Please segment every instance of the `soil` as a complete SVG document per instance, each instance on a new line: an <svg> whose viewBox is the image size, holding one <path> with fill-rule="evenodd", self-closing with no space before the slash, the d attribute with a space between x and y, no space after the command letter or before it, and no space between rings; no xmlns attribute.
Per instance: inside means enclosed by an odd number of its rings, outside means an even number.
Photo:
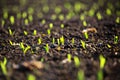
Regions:
<svg viewBox="0 0 120 80"><path fill-rule="evenodd" d="M106 61L104 68L102 69L103 73L103 79L106 80L120 80L120 38L119 40L120 34L120 22L116 23L116 19L118 16L120 21L120 15L116 13L119 12L120 8L119 4L120 4L119 0L113 1L115 0L105 0L103 5L98 7L98 8L95 12L96 15L99 10L103 16L102 20L98 20L96 16L91 16L87 15L86 14L85 19L87 23L87 26L84 26L82 20L80 20L80 16L81 14L85 14L85 11L89 11L93 5L94 4L98 2L97 0L79 0L81 1L75 0L25 0L28 1L24 4L22 4L17 0L11 0L7 1L5 0L1 0L0 13L0 21L4 20L5 21L5 25L4 26L0 25L0 58L1 62L6 56L7 62L7 66L6 64L7 72L7 76L3 74L2 69L0 69L0 80L27 80L27 76L30 74L34 75L36 78L36 80L78 80L77 77L78 71L80 70L84 71L85 80L98 80L97 78L97 74L100 69L100 64L99 56L102 55L105 57ZM17 13L21 12L22 13L29 10L27 9L31 6L34 10L32 16L33 14L33 21L29 22L28 26L24 24L24 18L17 19ZM78 12L74 11L73 7L75 2L80 2L85 4L86 8ZM69 11L64 7L65 2L66 3L70 3L72 7L70 8L71 12L74 12L75 16L74 14L70 19L65 18ZM25 47L30 46L30 49L24 54L22 50L19 45L20 41L24 43ZM113 5L112 11L112 15L107 15L106 12L107 6L108 8L108 3ZM65 40L65 41L64 45L58 45L57 40L59 37L64 36ZM87 40L82 32L82 31L88 29L93 28L96 30L92 30L88 31L89 38ZM80 66L76 68L74 61L74 56L77 56L80 60ZM8 13L8 18L6 19L3 18L3 10L6 9L7 7ZM62 11L58 14L54 12L54 8L58 7L57 6L61 7ZM50 29L49 26L50 23L53 23L53 28L51 29L51 33L49 36L47 33L47 29ZM11 15L15 17L15 23L11 24L9 19ZM70 63L67 59L67 55L68 53L72 55L72 58ZM47 12L42 10L45 5L49 6L49 11ZM81 44L80 40L83 40L86 44L86 48L84 49ZM47 43L49 46L49 51L47 54L44 48ZM12 36L8 33L9 28L14 32ZM64 16L62 21L58 17L61 14L65 15ZM51 19L52 14L53 15L57 15L57 17L55 20ZM38 45L38 38L42 38L42 43ZM116 44L113 37L118 36L118 40ZM33 30L37 30L37 35L33 35ZM52 44L52 39L55 38L55 42L56 43ZM73 45L71 41L74 37L75 41ZM64 24L64 28L60 28L61 24ZM26 36L23 31L27 31L28 33ZM36 65L41 65L39 64L43 65L43 67L42 68ZM13 45L11 45L9 41L13 41ZM45 24L42 23L43 20L46 20ZM35 64L30 61L36 61ZM108 47L109 44L112 47ZM40 64L38 63L36 62L41 62ZM39 14L40 16L37 15Z"/></svg>

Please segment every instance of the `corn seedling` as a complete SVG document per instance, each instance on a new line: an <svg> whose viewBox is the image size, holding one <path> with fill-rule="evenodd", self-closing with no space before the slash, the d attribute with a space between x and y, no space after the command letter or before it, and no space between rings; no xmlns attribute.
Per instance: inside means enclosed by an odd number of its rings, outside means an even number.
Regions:
<svg viewBox="0 0 120 80"><path fill-rule="evenodd" d="M97 80L103 80L103 72L101 68L97 73Z"/></svg>
<svg viewBox="0 0 120 80"><path fill-rule="evenodd" d="M51 34L51 30L49 29L47 29L47 34L50 35Z"/></svg>
<svg viewBox="0 0 120 80"><path fill-rule="evenodd" d="M109 15L113 14L112 13L110 9L108 7L106 10L106 14Z"/></svg>
<svg viewBox="0 0 120 80"><path fill-rule="evenodd" d="M63 28L64 28L64 24L61 24L60 27Z"/></svg>
<svg viewBox="0 0 120 80"><path fill-rule="evenodd" d="M117 17L115 21L116 23L120 23L120 17Z"/></svg>
<svg viewBox="0 0 120 80"><path fill-rule="evenodd" d="M119 39L118 36L114 36L114 44L117 44Z"/></svg>
<svg viewBox="0 0 120 80"><path fill-rule="evenodd" d="M96 12L98 13L96 15L98 20L101 20L102 18L102 14L101 16L100 12Z"/></svg>
<svg viewBox="0 0 120 80"><path fill-rule="evenodd" d="M3 21L2 19L1 26L4 27L5 23L4 19Z"/></svg>
<svg viewBox="0 0 120 80"><path fill-rule="evenodd" d="M77 74L77 80L85 80L85 79L84 71L83 70L79 70Z"/></svg>
<svg viewBox="0 0 120 80"><path fill-rule="evenodd" d="M85 20L85 16L86 15L82 14L81 13L80 18L81 21Z"/></svg>
<svg viewBox="0 0 120 80"><path fill-rule="evenodd" d="M10 16L10 23L13 25L15 23L15 19L14 16Z"/></svg>
<svg viewBox="0 0 120 80"><path fill-rule="evenodd" d="M28 18L31 23L33 20L33 16L31 15L29 15Z"/></svg>
<svg viewBox="0 0 120 80"><path fill-rule="evenodd" d="M9 41L10 45L13 45L13 43L10 39Z"/></svg>
<svg viewBox="0 0 120 80"><path fill-rule="evenodd" d="M62 20L60 21L64 20L64 15L62 14L61 14L58 16L59 20Z"/></svg>
<svg viewBox="0 0 120 80"><path fill-rule="evenodd" d="M78 2L77 1L74 5L74 10L77 12L79 12L81 8L81 4Z"/></svg>
<svg viewBox="0 0 120 80"><path fill-rule="evenodd" d="M28 19L25 19L24 22L25 25L28 25L29 22Z"/></svg>
<svg viewBox="0 0 120 80"><path fill-rule="evenodd" d="M4 56L4 61L0 61L0 63L1 69L4 75L7 75L7 70L6 66L7 62L7 60Z"/></svg>
<svg viewBox="0 0 120 80"><path fill-rule="evenodd" d="M50 29L54 28L53 27L53 23L50 23L49 26Z"/></svg>
<svg viewBox="0 0 120 80"><path fill-rule="evenodd" d="M44 62L44 58L41 58L40 61L43 62Z"/></svg>
<svg viewBox="0 0 120 80"><path fill-rule="evenodd" d="M82 40L80 40L81 44L84 49L86 49L86 43Z"/></svg>
<svg viewBox="0 0 120 80"><path fill-rule="evenodd" d="M106 47L111 48L111 45L109 44L106 45L108 46Z"/></svg>
<svg viewBox="0 0 120 80"><path fill-rule="evenodd" d="M46 20L44 19L40 22L44 25L46 22Z"/></svg>
<svg viewBox="0 0 120 80"><path fill-rule="evenodd" d="M84 35L84 36L87 40L89 37L87 32L85 32Z"/></svg>
<svg viewBox="0 0 120 80"><path fill-rule="evenodd" d="M28 32L26 31L24 31L24 35L28 35Z"/></svg>
<svg viewBox="0 0 120 80"><path fill-rule="evenodd" d="M26 53L30 48L31 48L28 44L26 48L23 43L22 41L20 44L21 45L19 45L25 55Z"/></svg>
<svg viewBox="0 0 120 80"><path fill-rule="evenodd" d="M75 67L79 67L80 65L80 61L78 57L76 56L74 56L74 61Z"/></svg>
<svg viewBox="0 0 120 80"><path fill-rule="evenodd" d="M45 5L44 5L42 9L43 9L43 12L47 13L49 10L49 6Z"/></svg>
<svg viewBox="0 0 120 80"><path fill-rule="evenodd" d="M44 48L47 54L48 52L49 54L49 45L47 43L45 47L44 45Z"/></svg>
<svg viewBox="0 0 120 80"><path fill-rule="evenodd" d="M20 19L22 15L20 14L22 13L17 13L17 19Z"/></svg>
<svg viewBox="0 0 120 80"><path fill-rule="evenodd" d="M87 22L84 20L83 22L83 26L87 26Z"/></svg>
<svg viewBox="0 0 120 80"><path fill-rule="evenodd" d="M6 19L8 18L8 11L5 10L3 14L3 18Z"/></svg>
<svg viewBox="0 0 120 80"><path fill-rule="evenodd" d="M25 12L22 13L22 18L26 18L27 17L27 13Z"/></svg>
<svg viewBox="0 0 120 80"><path fill-rule="evenodd" d="M54 13L51 17L52 20L55 20L57 17Z"/></svg>
<svg viewBox="0 0 120 80"><path fill-rule="evenodd" d="M100 64L100 68L103 69L106 62L106 59L101 55L99 56Z"/></svg>
<svg viewBox="0 0 120 80"><path fill-rule="evenodd" d="M32 15L34 13L34 9L31 7L29 7L27 13L28 11L28 14Z"/></svg>
<svg viewBox="0 0 120 80"><path fill-rule="evenodd" d="M72 58L71 54L67 54L67 58L69 62L71 62L71 58Z"/></svg>
<svg viewBox="0 0 120 80"><path fill-rule="evenodd" d="M52 38L52 44L55 44L55 38Z"/></svg>
<svg viewBox="0 0 120 80"><path fill-rule="evenodd" d="M34 30L33 33L34 36L38 35L37 34L37 30Z"/></svg>
<svg viewBox="0 0 120 80"><path fill-rule="evenodd" d="M63 46L65 42L64 36L62 36L61 38L60 36L60 41Z"/></svg>
<svg viewBox="0 0 120 80"><path fill-rule="evenodd" d="M74 45L75 41L73 37L71 41L72 45Z"/></svg>
<svg viewBox="0 0 120 80"><path fill-rule="evenodd" d="M58 5L55 9L55 13L58 14L61 12L61 7L59 6Z"/></svg>
<svg viewBox="0 0 120 80"><path fill-rule="evenodd" d="M14 35L14 30L13 32L9 26L8 31L9 35L12 36Z"/></svg>
<svg viewBox="0 0 120 80"><path fill-rule="evenodd" d="M38 44L41 44L42 43L42 39L40 38L38 38Z"/></svg>
<svg viewBox="0 0 120 80"><path fill-rule="evenodd" d="M27 76L27 80L36 80L36 77L34 75L30 74Z"/></svg>
<svg viewBox="0 0 120 80"><path fill-rule="evenodd" d="M59 46L60 44L60 39L57 39L57 42Z"/></svg>

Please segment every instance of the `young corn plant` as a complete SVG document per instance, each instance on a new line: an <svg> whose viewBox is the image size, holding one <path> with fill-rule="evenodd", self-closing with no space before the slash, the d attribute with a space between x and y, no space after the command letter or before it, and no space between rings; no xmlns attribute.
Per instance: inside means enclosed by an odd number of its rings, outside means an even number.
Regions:
<svg viewBox="0 0 120 80"><path fill-rule="evenodd" d="M53 23L50 23L49 26L50 29L54 28L53 27Z"/></svg>
<svg viewBox="0 0 120 80"><path fill-rule="evenodd" d="M87 40L89 38L88 33L89 32L84 32L84 36Z"/></svg>
<svg viewBox="0 0 120 80"><path fill-rule="evenodd" d="M118 40L119 40L118 36L114 36L114 44L118 44Z"/></svg>
<svg viewBox="0 0 120 80"><path fill-rule="evenodd" d="M61 38L60 36L60 41L63 46L65 42L64 36L62 36Z"/></svg>
<svg viewBox="0 0 120 80"><path fill-rule="evenodd" d="M24 31L24 35L28 35L28 32L26 31Z"/></svg>
<svg viewBox="0 0 120 80"><path fill-rule="evenodd" d="M55 44L55 38L52 38L52 44Z"/></svg>
<svg viewBox="0 0 120 80"><path fill-rule="evenodd" d="M11 37L12 36L13 36L15 32L11 30L10 26L8 29L8 32Z"/></svg>
<svg viewBox="0 0 120 80"><path fill-rule="evenodd" d="M85 80L85 79L84 71L83 70L79 70L77 74L77 80Z"/></svg>
<svg viewBox="0 0 120 80"><path fill-rule="evenodd" d="M62 24L59 26L63 29L64 28L64 24Z"/></svg>
<svg viewBox="0 0 120 80"><path fill-rule="evenodd" d="M25 19L24 22L25 25L28 25L29 24L29 20L27 19Z"/></svg>
<svg viewBox="0 0 120 80"><path fill-rule="evenodd" d="M15 19L14 16L10 16L10 23L13 25L15 23Z"/></svg>
<svg viewBox="0 0 120 80"><path fill-rule="evenodd" d="M74 45L75 41L73 37L71 41L72 45Z"/></svg>
<svg viewBox="0 0 120 80"><path fill-rule="evenodd" d="M37 30L34 30L33 33L34 36L38 35L37 34Z"/></svg>
<svg viewBox="0 0 120 80"><path fill-rule="evenodd" d="M71 62L72 56L71 54L67 54L67 58L69 62Z"/></svg>
<svg viewBox="0 0 120 80"><path fill-rule="evenodd" d="M59 46L60 44L60 39L57 39L57 42Z"/></svg>
<svg viewBox="0 0 120 80"><path fill-rule="evenodd" d="M27 79L28 80L36 80L36 77L34 75L30 74L28 74Z"/></svg>
<svg viewBox="0 0 120 80"><path fill-rule="evenodd" d="M80 41L83 48L86 49L86 43L82 40Z"/></svg>
<svg viewBox="0 0 120 80"><path fill-rule="evenodd" d="M38 44L41 44L42 43L42 39L40 38L38 38Z"/></svg>
<svg viewBox="0 0 120 80"><path fill-rule="evenodd" d="M22 41L20 44L21 45L19 45L25 55L26 53L30 48L31 48L28 44L26 48L23 43Z"/></svg>
<svg viewBox="0 0 120 80"><path fill-rule="evenodd" d="M5 24L5 22L2 18L1 25L3 28Z"/></svg>
<svg viewBox="0 0 120 80"><path fill-rule="evenodd" d="M49 45L47 43L45 47L44 45L44 48L47 54L48 52L49 54Z"/></svg>
<svg viewBox="0 0 120 80"><path fill-rule="evenodd" d="M77 66L77 69L80 65L80 61L78 57L76 56L74 56L74 62L76 68Z"/></svg>
<svg viewBox="0 0 120 80"><path fill-rule="evenodd" d="M47 29L47 33L50 37L51 31L50 29Z"/></svg>
<svg viewBox="0 0 120 80"><path fill-rule="evenodd" d="M6 66L7 62L7 60L4 56L4 61L0 61L0 66L3 74L6 75L7 75L7 70Z"/></svg>
<svg viewBox="0 0 120 80"><path fill-rule="evenodd" d="M84 25L86 28L87 24L87 23L84 19L83 23L83 27Z"/></svg>

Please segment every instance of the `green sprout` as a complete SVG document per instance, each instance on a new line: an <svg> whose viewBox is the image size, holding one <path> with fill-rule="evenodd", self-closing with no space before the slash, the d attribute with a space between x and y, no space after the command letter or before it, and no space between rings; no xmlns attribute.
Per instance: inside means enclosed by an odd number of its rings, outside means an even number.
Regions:
<svg viewBox="0 0 120 80"><path fill-rule="evenodd" d="M24 35L28 35L28 32L26 31L24 31Z"/></svg>
<svg viewBox="0 0 120 80"><path fill-rule="evenodd" d="M56 6L55 11L56 14L59 14L61 11L61 7L60 6Z"/></svg>
<svg viewBox="0 0 120 80"><path fill-rule="evenodd" d="M67 54L67 58L69 62L71 62L71 58L72 58L71 54Z"/></svg>
<svg viewBox="0 0 120 80"><path fill-rule="evenodd" d="M115 23L120 23L120 17L117 17L115 21L117 22Z"/></svg>
<svg viewBox="0 0 120 80"><path fill-rule="evenodd" d="M62 20L60 21L64 20L64 15L62 14L61 14L58 16L59 20Z"/></svg>
<svg viewBox="0 0 120 80"><path fill-rule="evenodd" d="M52 44L56 43L55 42L55 38L52 38Z"/></svg>
<svg viewBox="0 0 120 80"><path fill-rule="evenodd" d="M47 13L49 10L49 6L45 5L44 5L42 9L43 9L43 12Z"/></svg>
<svg viewBox="0 0 120 80"><path fill-rule="evenodd" d="M83 70L79 70L77 74L77 80L85 80L85 79L84 71Z"/></svg>
<svg viewBox="0 0 120 80"><path fill-rule="evenodd" d="M100 68L103 69L106 62L106 59L101 55L99 56L100 64Z"/></svg>
<svg viewBox="0 0 120 80"><path fill-rule="evenodd" d="M108 46L106 47L111 48L111 45L109 44L106 45Z"/></svg>
<svg viewBox="0 0 120 80"><path fill-rule="evenodd" d="M33 20L33 16L31 15L29 15L28 18L31 23Z"/></svg>
<svg viewBox="0 0 120 80"><path fill-rule="evenodd" d="M7 75L7 70L6 66L7 62L7 60L4 56L4 61L0 61L0 63L1 69L4 75Z"/></svg>
<svg viewBox="0 0 120 80"><path fill-rule="evenodd" d="M81 8L81 4L78 2L77 1L74 5L74 10L77 12L79 12Z"/></svg>
<svg viewBox="0 0 120 80"><path fill-rule="evenodd" d="M28 14L32 15L34 13L34 9L31 7L29 7L27 13L28 11Z"/></svg>
<svg viewBox="0 0 120 80"><path fill-rule="evenodd" d="M44 45L44 48L47 54L48 52L49 54L49 45L47 43L45 47Z"/></svg>
<svg viewBox="0 0 120 80"><path fill-rule="evenodd" d="M87 26L87 22L84 20L83 22L83 26Z"/></svg>
<svg viewBox="0 0 120 80"><path fill-rule="evenodd" d="M113 14L112 13L110 9L108 7L106 10L106 14L109 15Z"/></svg>
<svg viewBox="0 0 120 80"><path fill-rule="evenodd" d="M22 41L20 44L21 45L19 45L25 55L26 53L30 48L31 48L28 44L26 48L23 43Z"/></svg>
<svg viewBox="0 0 120 80"><path fill-rule="evenodd" d="M119 39L118 36L114 36L114 44L117 44Z"/></svg>
<svg viewBox="0 0 120 80"><path fill-rule="evenodd" d="M34 30L33 33L34 36L38 35L37 34L37 30Z"/></svg>
<svg viewBox="0 0 120 80"><path fill-rule="evenodd" d="M44 19L40 22L44 25L46 22L46 20Z"/></svg>
<svg viewBox="0 0 120 80"><path fill-rule="evenodd" d="M51 30L53 27L53 23L50 23L49 26Z"/></svg>
<svg viewBox="0 0 120 80"><path fill-rule="evenodd" d="M30 74L27 76L27 80L36 80L36 77L34 75Z"/></svg>
<svg viewBox="0 0 120 80"><path fill-rule="evenodd" d="M100 12L96 12L98 13L96 15L98 20L101 20L102 18L102 14L101 16Z"/></svg>
<svg viewBox="0 0 120 80"><path fill-rule="evenodd" d="M74 56L74 63L76 67L79 67L80 65L80 61L78 57L76 56Z"/></svg>
<svg viewBox="0 0 120 80"><path fill-rule="evenodd" d="M81 42L83 48L86 49L86 44L83 40L79 41Z"/></svg>
<svg viewBox="0 0 120 80"><path fill-rule="evenodd" d="M54 13L51 17L52 20L55 20L57 17Z"/></svg>
<svg viewBox="0 0 120 80"><path fill-rule="evenodd" d="M22 18L26 18L27 17L27 13L25 12L22 13Z"/></svg>
<svg viewBox="0 0 120 80"><path fill-rule="evenodd" d="M5 25L5 21L3 19L1 23L3 24L1 26L3 27Z"/></svg>
<svg viewBox="0 0 120 80"><path fill-rule="evenodd" d="M84 35L87 40L89 37L87 32L84 32Z"/></svg>
<svg viewBox="0 0 120 80"><path fill-rule="evenodd" d="M10 16L10 23L13 25L15 23L15 19L14 16Z"/></svg>
<svg viewBox="0 0 120 80"><path fill-rule="evenodd" d="M9 41L10 45L13 45L13 43L10 39Z"/></svg>
<svg viewBox="0 0 120 80"><path fill-rule="evenodd" d="M28 19L25 19L24 21L25 25L28 25L29 22Z"/></svg>
<svg viewBox="0 0 120 80"><path fill-rule="evenodd" d="M57 42L59 46L60 44L60 39L57 39Z"/></svg>
<svg viewBox="0 0 120 80"><path fill-rule="evenodd" d="M64 28L64 24L61 24L60 27L63 28Z"/></svg>
<svg viewBox="0 0 120 80"><path fill-rule="evenodd" d="M75 41L73 37L71 41L72 45L74 45Z"/></svg>
<svg viewBox="0 0 120 80"><path fill-rule="evenodd" d="M51 34L51 30L49 29L47 29L47 34L50 35Z"/></svg>
<svg viewBox="0 0 120 80"><path fill-rule="evenodd" d="M14 34L14 30L13 32L9 26L8 31L11 36L15 35Z"/></svg>
<svg viewBox="0 0 120 80"><path fill-rule="evenodd" d="M21 17L21 13L19 13L21 12L17 13L17 19L20 19Z"/></svg>
<svg viewBox="0 0 120 80"><path fill-rule="evenodd" d="M97 74L97 80L103 80L103 71L100 69Z"/></svg>
<svg viewBox="0 0 120 80"><path fill-rule="evenodd" d="M38 38L38 44L41 44L42 43L42 39L40 38Z"/></svg>
<svg viewBox="0 0 120 80"><path fill-rule="evenodd" d="M80 17L80 19L82 22L85 18L85 14L81 14Z"/></svg>
<svg viewBox="0 0 120 80"><path fill-rule="evenodd" d="M65 42L64 36L62 36L61 38L60 36L60 41L63 46Z"/></svg>
<svg viewBox="0 0 120 80"><path fill-rule="evenodd" d="M90 16L94 16L95 12L95 8L94 10L93 8L89 10L88 15Z"/></svg>
<svg viewBox="0 0 120 80"><path fill-rule="evenodd" d="M3 15L3 18L6 19L8 18L8 12L5 8Z"/></svg>
<svg viewBox="0 0 120 80"><path fill-rule="evenodd" d="M43 57L39 60L42 62L44 62L44 58Z"/></svg>

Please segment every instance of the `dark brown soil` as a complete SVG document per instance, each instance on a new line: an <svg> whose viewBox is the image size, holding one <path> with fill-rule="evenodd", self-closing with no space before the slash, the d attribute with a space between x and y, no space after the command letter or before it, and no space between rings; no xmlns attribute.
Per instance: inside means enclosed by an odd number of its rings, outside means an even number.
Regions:
<svg viewBox="0 0 120 80"><path fill-rule="evenodd" d="M97 80L97 74L100 69L99 61L99 56L102 55L105 57L106 61L104 68L102 69L103 73L103 79L106 80L120 80L120 26L120 22L116 22L116 19L118 16L120 21L120 0L104 0L104 4L100 7L97 0L62 0L27 0L26 4L22 4L17 0L1 0L0 13L0 22L5 21L5 22L4 26L0 25L0 58L1 62L6 56L7 62L7 66L6 64L7 71L7 75L4 75L1 69L0 70L0 80L27 80L28 73L29 74L33 74L36 78L36 80L78 80L77 75L79 70L84 70L85 80ZM28 18L28 15L26 18L22 18L18 19L17 17L17 13L22 13L26 11L27 12L29 7L32 7L34 10L33 17L33 21L29 22L28 26L24 24L24 20ZM23 64L24 62L28 63L33 60L37 61L41 61L44 66L43 68L37 68L35 63L35 66L32 65L33 68L31 70L31 65L28 65L27 67ZM86 8L76 12L73 7L76 2L80 2L85 4ZM65 2L71 4L71 12L73 12L73 16L69 19L66 18L67 15L69 11L64 6ZM94 14L94 15L90 17L89 14L84 13L90 10L95 3L98 5L98 10L97 8ZM93 28L97 30L97 33L93 30L89 32L88 31L89 38L87 39L86 40L82 31L89 28ZM23 42L25 46L29 45L31 48L24 54L22 50L19 45L20 42ZM65 44L63 45L58 45L57 40L59 37L64 36L65 40ZM74 63L74 56L77 56L80 60L80 66L76 67ZM85 19L86 23L87 21L87 26L84 26L82 20L80 20L80 16L81 14L85 14ZM59 7L57 6L61 6L62 11L58 14L54 12L54 8ZM71 62L64 62L67 58L68 53L72 55L72 59ZM49 26L50 23L53 23L53 28L51 29L51 33L49 36L47 33L47 29L50 29ZM98 11L102 14L103 18L100 20L97 19L96 15ZM11 15L15 17L15 23L11 24L9 19ZM8 12L8 18L4 19L3 15L6 8L7 8ZM111 15L106 15L106 10L108 7L111 9L112 13ZM47 54L44 48L44 47L48 43L50 51ZM83 48L80 42L80 40L81 40L85 41L86 45L86 49ZM42 10L45 5L49 6L49 10L50 11L46 12ZM114 37L118 35L118 41L116 44L114 41ZM57 16L56 20L51 19L52 14ZM42 38L42 43L38 45L38 38ZM12 35L8 32L9 28L15 33ZM60 14L64 15L63 20L60 20L59 17ZM75 39L75 43L72 45L71 41L73 37ZM33 30L37 30L37 34L33 35ZM52 42L52 38L55 38L55 42L53 45ZM45 24L41 24L43 20L47 20ZM24 31L28 31L28 35L24 35ZM61 24L64 24L64 28L60 28ZM11 45L9 41L12 41L14 45ZM112 47L108 48L108 43ZM112 8L108 6L112 4ZM38 15L42 15L43 16L38 16ZM43 61L41 60L44 59Z"/></svg>

